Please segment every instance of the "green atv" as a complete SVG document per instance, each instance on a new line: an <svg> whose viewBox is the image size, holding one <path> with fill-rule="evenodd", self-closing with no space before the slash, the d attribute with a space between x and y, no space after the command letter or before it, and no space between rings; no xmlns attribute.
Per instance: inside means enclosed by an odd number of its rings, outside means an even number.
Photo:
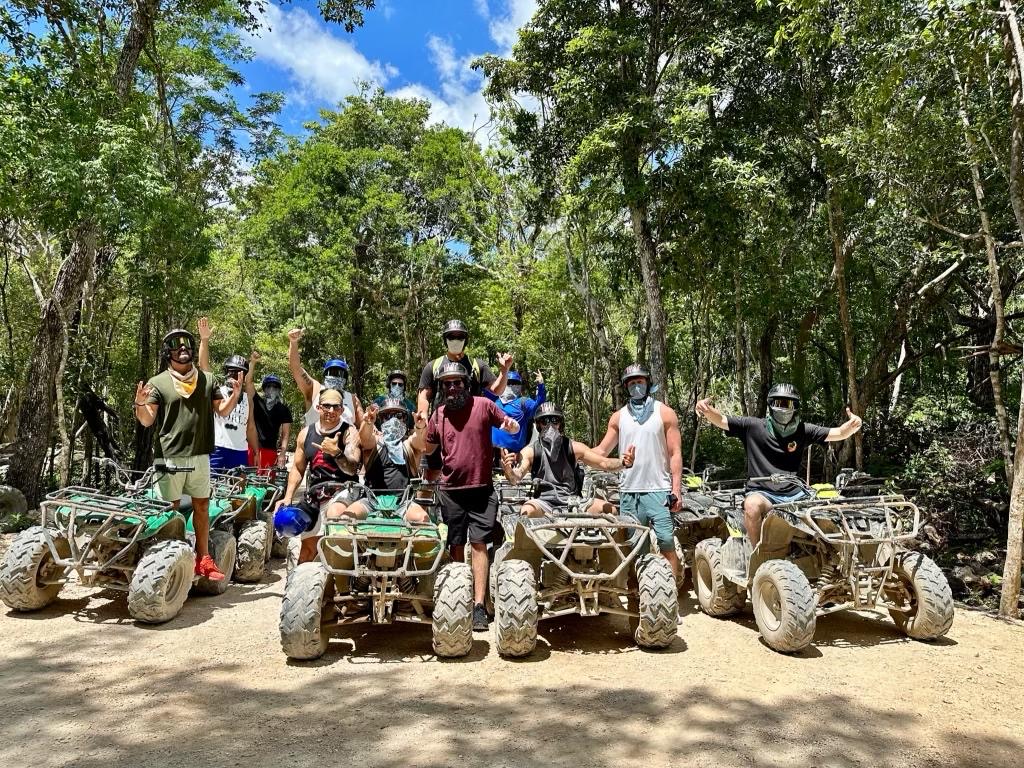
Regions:
<svg viewBox="0 0 1024 768"><path fill-rule="evenodd" d="M741 610L750 594L758 629L768 646L783 653L800 651L813 641L817 617L845 610L887 611L897 626L912 639L934 640L948 633L954 614L951 590L943 573L929 557L906 548L918 535L921 511L900 494L882 494L869 484L852 484L848 496L844 487L851 478L840 474L835 486L822 489L823 495L794 476L787 475L753 480L787 481L801 486L811 494L807 500L775 505L762 521L761 542L752 550L743 522L743 489L716 493L718 507L729 530L728 539L710 538L698 544L695 554L695 580L699 606L711 616L728 616ZM854 495L865 490L871 495Z"/></svg>
<svg viewBox="0 0 1024 768"><path fill-rule="evenodd" d="M273 515L276 502L282 498L287 486L288 470L276 467L269 468L241 467L231 471L245 478L245 493L255 495L260 517L268 522L272 538L269 556L283 558L287 556L287 540L275 535L273 528Z"/></svg>
<svg viewBox="0 0 1024 768"><path fill-rule="evenodd" d="M538 621L571 614L586 616L610 614L628 617L637 645L648 648L664 648L671 644L677 633L678 597L669 563L659 555L647 554L649 529L631 517L611 514L593 515L587 510L595 497L595 489L608 480L596 474L587 487L587 496L571 498L567 506L554 515L533 518L521 515L506 515L502 520L507 540L496 552L490 587L494 600L497 651L503 656L520 657L528 655L536 648Z"/></svg>
<svg viewBox="0 0 1024 768"><path fill-rule="evenodd" d="M114 495L86 486L72 486L49 494L40 506L41 524L27 529L16 537L0 566L0 600L15 611L37 611L53 602L74 573L80 584L127 592L129 614L142 623L163 623L178 615L191 589L208 594L223 591L223 583L194 576L194 553L188 537L187 518L170 503L154 498L152 486L161 474L192 471L187 468L154 466L141 473L126 471L107 459L102 461L115 469L121 489ZM214 553L214 537L211 531L210 544Z"/></svg>
<svg viewBox="0 0 1024 768"><path fill-rule="evenodd" d="M327 482L313 485L306 494L345 491L353 501L364 495L374 502L376 511L366 519L341 518L327 520L325 534L318 543L318 561L298 564L288 576L279 624L282 649L290 659L316 659L326 651L333 627L359 623L391 624L397 621L431 625L433 651L440 657L464 657L472 647L473 580L469 564L448 561L444 536L435 523L413 524L402 519L407 508L414 500L427 507L436 504L431 487L416 483L400 494L369 489L356 483Z"/></svg>

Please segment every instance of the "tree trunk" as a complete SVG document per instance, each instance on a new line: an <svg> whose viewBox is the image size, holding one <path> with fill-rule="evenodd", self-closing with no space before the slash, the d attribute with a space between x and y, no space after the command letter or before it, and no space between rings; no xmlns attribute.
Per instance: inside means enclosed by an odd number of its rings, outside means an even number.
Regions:
<svg viewBox="0 0 1024 768"><path fill-rule="evenodd" d="M137 348L138 352L136 376L138 381L147 381L154 373L152 361L151 311L148 303L143 300L140 311ZM133 454L133 461L132 468L137 471L143 471L151 464L153 448L151 428L144 427L134 416L134 410L132 416L134 427Z"/></svg>
<svg viewBox="0 0 1024 768"><path fill-rule="evenodd" d="M1024 440L1019 436L1024 435L1024 395L1022 395L1018 413L1018 437L1015 454L1013 471L1014 481L1011 488L1010 505L1007 538L1007 552L1004 564L999 612L1004 617L1017 618L1019 614L1018 610L1021 576L1022 556L1022 546L1024 546ZM1022 368L1022 393L1024 393L1024 368Z"/></svg>
<svg viewBox="0 0 1024 768"><path fill-rule="evenodd" d="M740 296L740 281L739 268L734 273L734 307L735 311L734 332L736 367L736 384L741 411L744 416L749 416L751 411L748 393L748 361L746 351L746 343Z"/></svg>
<svg viewBox="0 0 1024 768"><path fill-rule="evenodd" d="M152 32L159 7L159 0L133 0L133 9L130 25L120 53L114 78L114 85L120 101L124 101L134 86L134 77L140 55Z"/></svg>
<svg viewBox="0 0 1024 768"><path fill-rule="evenodd" d="M774 337L780 320L774 314L768 321L761 335L758 346L758 352L760 375L759 391L754 416L763 417L767 412L767 397L772 385L773 377L773 364L772 349Z"/></svg>
<svg viewBox="0 0 1024 768"><path fill-rule="evenodd" d="M1003 29L1004 46L1011 97L1011 137L1008 175L1010 200L1021 238L1024 239L1024 46L1016 14L1015 3L1011 0L1001 0L1001 5L1005 15Z"/></svg>
<svg viewBox="0 0 1024 768"><path fill-rule="evenodd" d="M94 224L86 221L76 230L73 243L57 274L52 294L43 307L41 323L37 333L33 355L25 378L24 391L18 422L18 451L12 456L7 482L22 490L32 508L37 505L42 494L41 475L46 452L53 434L55 397L59 386L58 373L65 342L65 324L83 299L83 291L95 261L98 232Z"/></svg>

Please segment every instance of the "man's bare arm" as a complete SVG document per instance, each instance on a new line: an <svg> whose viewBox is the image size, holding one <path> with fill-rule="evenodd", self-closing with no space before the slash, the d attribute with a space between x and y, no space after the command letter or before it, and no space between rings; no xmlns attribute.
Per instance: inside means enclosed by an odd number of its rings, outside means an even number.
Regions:
<svg viewBox="0 0 1024 768"><path fill-rule="evenodd" d="M617 411L610 417L607 428L606 433L600 443L590 450L599 455L605 457L609 456L613 450L617 447L619 434L619 412Z"/></svg>

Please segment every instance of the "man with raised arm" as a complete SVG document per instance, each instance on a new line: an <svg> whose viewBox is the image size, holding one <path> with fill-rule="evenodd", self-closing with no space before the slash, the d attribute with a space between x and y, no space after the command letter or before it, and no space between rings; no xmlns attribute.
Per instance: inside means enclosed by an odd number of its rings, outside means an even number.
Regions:
<svg viewBox="0 0 1024 768"><path fill-rule="evenodd" d="M289 345L288 352L289 369L304 398L306 411L304 415L304 421L307 426L314 424L318 421L319 415L316 407L319 402L319 395L322 389L335 389L342 393L344 409L341 415L342 420L357 427L361 424L363 409L358 396L348 389L351 383L349 366L343 358L331 358L325 362L323 370L324 377L322 382L313 379L302 366L299 351L299 343L304 333L304 329L294 328L288 332Z"/></svg>
<svg viewBox="0 0 1024 768"><path fill-rule="evenodd" d="M794 386L784 383L773 386L768 395L768 413L765 418L726 415L713 406L710 398L700 400L696 406L696 413L731 436L743 440L745 448L747 481L743 508L745 527L752 546L756 547L760 540L761 525L765 514L775 505L797 501L807 497L807 492L800 484L784 480L752 480L752 478L767 478L773 475L797 475L804 451L809 445L843 441L861 429L862 419L847 408L848 421L838 427L830 428L803 422L799 412L801 396Z"/></svg>

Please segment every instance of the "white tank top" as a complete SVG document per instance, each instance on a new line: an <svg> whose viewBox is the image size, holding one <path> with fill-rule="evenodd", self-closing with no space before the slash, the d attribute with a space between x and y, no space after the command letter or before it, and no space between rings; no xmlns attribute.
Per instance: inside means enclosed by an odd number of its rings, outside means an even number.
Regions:
<svg viewBox="0 0 1024 768"><path fill-rule="evenodd" d="M656 402L653 413L642 425L637 423L630 412L628 406L624 406L619 412L619 431L618 452L620 457L629 445L635 445L635 464L621 473L620 492L633 492L671 491L671 481L666 440L660 402Z"/></svg>
<svg viewBox="0 0 1024 768"><path fill-rule="evenodd" d="M351 393L347 391L343 393L343 403L342 420L354 425L355 423L354 401ZM319 412L315 409L319 403L319 397L321 389L318 389L310 408L305 412L304 419L307 426L315 424L319 421Z"/></svg>
<svg viewBox="0 0 1024 768"><path fill-rule="evenodd" d="M222 417L218 414L214 413L214 441L216 446L238 451L247 450L248 446L246 433L249 411L249 401L244 392L241 392L239 401L227 417ZM223 398L230 398L231 390L226 386L221 386L220 390Z"/></svg>

